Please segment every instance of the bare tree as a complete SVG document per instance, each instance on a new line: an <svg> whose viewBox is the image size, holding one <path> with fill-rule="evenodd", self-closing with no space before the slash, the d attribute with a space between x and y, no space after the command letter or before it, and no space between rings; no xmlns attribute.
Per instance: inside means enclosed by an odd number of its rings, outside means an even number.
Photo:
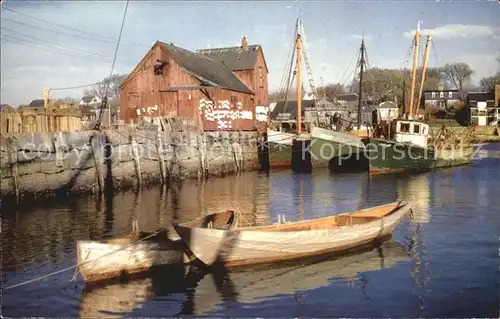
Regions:
<svg viewBox="0 0 500 319"><path fill-rule="evenodd" d="M500 85L500 72L498 72L495 75L483 78L480 81L480 86L481 90L486 91L494 92L495 85Z"/></svg>
<svg viewBox="0 0 500 319"><path fill-rule="evenodd" d="M107 93L107 97L111 99L118 99L120 95L120 86L122 82L126 79L127 75L119 74L115 74L110 77L106 77L100 82L93 85L88 89L84 91L84 95L94 95L102 99ZM107 88L109 84L109 90Z"/></svg>
<svg viewBox="0 0 500 319"><path fill-rule="evenodd" d="M448 63L442 68L442 72L445 80L446 80L457 88L463 97L463 91L464 83L466 83L474 73L474 71L467 63L461 62L454 63Z"/></svg>
<svg viewBox="0 0 500 319"><path fill-rule="evenodd" d="M318 87L317 90L319 96L317 97L320 98L325 97L328 101L333 102L335 98L335 96L343 94L346 94L347 90L342 84L329 84L323 87Z"/></svg>

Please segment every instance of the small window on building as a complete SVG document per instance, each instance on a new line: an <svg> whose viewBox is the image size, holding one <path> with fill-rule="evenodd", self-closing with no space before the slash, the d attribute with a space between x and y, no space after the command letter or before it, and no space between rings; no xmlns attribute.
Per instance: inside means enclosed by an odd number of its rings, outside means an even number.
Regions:
<svg viewBox="0 0 500 319"><path fill-rule="evenodd" d="M427 129L428 128L424 127L422 129L422 135L426 135L427 133Z"/></svg>
<svg viewBox="0 0 500 319"><path fill-rule="evenodd" d="M400 126L400 132L404 132L406 133L410 132L410 124L408 123L401 123Z"/></svg>
<svg viewBox="0 0 500 319"><path fill-rule="evenodd" d="M448 95L449 98L451 99L453 96L452 92L449 92Z"/></svg>
<svg viewBox="0 0 500 319"><path fill-rule="evenodd" d="M237 103L237 97L235 96L231 96L231 105L234 107L236 107Z"/></svg>
<svg viewBox="0 0 500 319"><path fill-rule="evenodd" d="M6 133L11 133L9 132L10 126L10 120L8 117L6 120Z"/></svg>
<svg viewBox="0 0 500 319"><path fill-rule="evenodd" d="M432 92L431 94L432 98L435 98L435 92Z"/></svg>
<svg viewBox="0 0 500 319"><path fill-rule="evenodd" d="M413 133L418 134L420 133L420 125L416 124L414 124L413 131Z"/></svg>
<svg viewBox="0 0 500 319"><path fill-rule="evenodd" d="M440 98L444 98L444 92L440 92Z"/></svg>

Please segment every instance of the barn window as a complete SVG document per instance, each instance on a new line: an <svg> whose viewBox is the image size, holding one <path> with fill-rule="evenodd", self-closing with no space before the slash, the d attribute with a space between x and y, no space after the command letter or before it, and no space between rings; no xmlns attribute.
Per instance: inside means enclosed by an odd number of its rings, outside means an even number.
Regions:
<svg viewBox="0 0 500 319"><path fill-rule="evenodd" d="M231 96L231 105L234 107L236 107L237 103L237 97L235 96Z"/></svg>

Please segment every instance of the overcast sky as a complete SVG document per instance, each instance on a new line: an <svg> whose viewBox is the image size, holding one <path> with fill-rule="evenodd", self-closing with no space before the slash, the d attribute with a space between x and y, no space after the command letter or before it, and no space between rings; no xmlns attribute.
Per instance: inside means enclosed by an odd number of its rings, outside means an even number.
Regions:
<svg viewBox="0 0 500 319"><path fill-rule="evenodd" d="M433 66L455 61L467 62L476 72L473 79L477 84L481 77L491 75L497 71L496 57L500 49L500 31L499 27L500 5L497 1L421 1L319 1L229 2L187 1L183 2L165 1L130 1L114 73L129 73L156 40L173 43L178 46L192 50L203 48L239 45L242 34L246 35L250 44L262 44L269 69L269 90L275 89L279 84L293 40L294 25L299 12L305 28L313 76L317 84L345 82L346 72L359 50L360 36L365 36L370 66L389 68L412 67L407 57L417 20L422 20L423 33L432 31L434 47L430 55L429 65ZM65 88L93 83L109 75L126 1L88 1L18 2L7 0L2 5L1 71L2 75L1 102L15 105L27 103L34 99L43 98L43 88ZM51 97L82 97L83 89L51 91Z"/></svg>

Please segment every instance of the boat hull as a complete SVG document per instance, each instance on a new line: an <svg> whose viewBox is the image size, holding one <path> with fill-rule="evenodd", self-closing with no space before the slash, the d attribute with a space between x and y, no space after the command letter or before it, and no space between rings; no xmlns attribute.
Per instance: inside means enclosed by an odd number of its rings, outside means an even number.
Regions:
<svg viewBox="0 0 500 319"><path fill-rule="evenodd" d="M342 165L342 161L361 161L361 155L365 147L360 137L342 132L337 132L316 127L311 130L311 142L310 149L312 166L313 168L324 167L331 167L330 162L333 160L337 161L339 166Z"/></svg>
<svg viewBox="0 0 500 319"><path fill-rule="evenodd" d="M144 233L136 232L124 237L100 241L77 241L77 257L79 270L86 282L96 282L124 276L129 276L145 272L155 267L164 266L175 264L189 263L194 257L172 226L155 233ZM191 227L230 229L238 226L238 214L233 211L228 211L210 214L181 224Z"/></svg>
<svg viewBox="0 0 500 319"><path fill-rule="evenodd" d="M181 241L168 245L164 245L160 243L150 243L144 242L132 244L112 244L90 241L79 241L77 244L77 250L78 260L81 261L79 269L83 277L86 282L93 282L105 280L126 275L131 275L144 272L156 266L163 266L182 263L185 260L184 255L184 246Z"/></svg>
<svg viewBox="0 0 500 319"><path fill-rule="evenodd" d="M229 231L221 230L193 228L177 226L176 230L196 257L206 265L222 264L227 267L266 263L297 259L345 251L367 244L389 235L402 219L410 210L409 204L405 204L395 212L385 217L369 222L357 225L324 229L316 229L304 231L277 231L234 229ZM292 225L301 224L297 222Z"/></svg>
<svg viewBox="0 0 500 319"><path fill-rule="evenodd" d="M268 130L267 141L267 146L269 157L269 168L275 169L291 168L292 149L292 145L293 141L296 137L296 134L289 133L271 130Z"/></svg>
<svg viewBox="0 0 500 319"><path fill-rule="evenodd" d="M399 143L394 141L379 139L369 139L370 146L367 147L367 156L369 163L369 172L376 173L407 172L417 172L428 171L436 169L469 164L471 161L472 148L466 148L459 150L446 150L436 151L432 148L426 148L414 145Z"/></svg>

